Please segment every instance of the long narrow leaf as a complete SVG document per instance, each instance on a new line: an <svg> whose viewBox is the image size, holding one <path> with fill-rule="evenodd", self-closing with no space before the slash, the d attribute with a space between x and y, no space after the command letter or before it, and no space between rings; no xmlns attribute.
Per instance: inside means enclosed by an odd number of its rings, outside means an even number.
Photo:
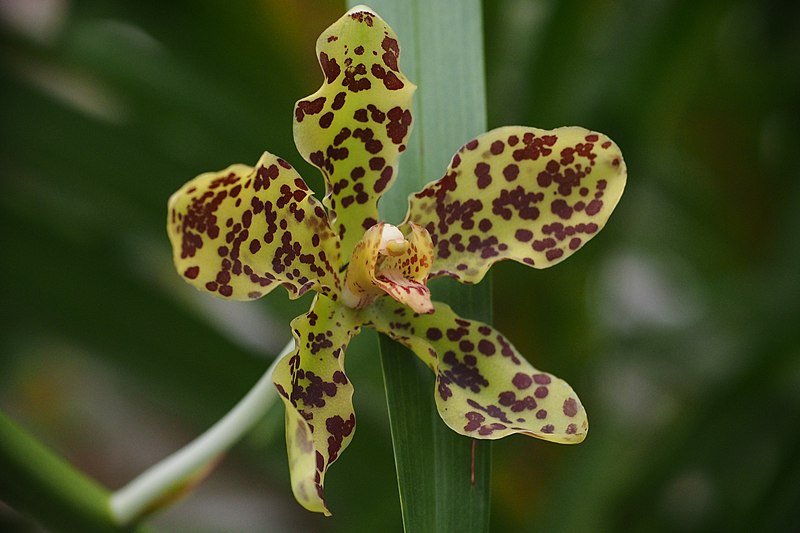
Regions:
<svg viewBox="0 0 800 533"><path fill-rule="evenodd" d="M485 89L483 65L481 6L479 0L376 0L370 4L395 30L401 41L401 62L403 70L419 87L414 104L414 128L408 148L401 162L398 182L382 201L382 215L389 221L399 222L405 213L407 195L430 181L441 177L451 157L464 142L486 130ZM440 419L433 402L434 378L410 351L383 337L380 344L404 525L405 531L487 531L489 520L491 446L488 441L477 442L452 432ZM444 282L433 287L434 299L450 303L462 316L489 322L491 317L490 283L485 282L474 288Z"/></svg>

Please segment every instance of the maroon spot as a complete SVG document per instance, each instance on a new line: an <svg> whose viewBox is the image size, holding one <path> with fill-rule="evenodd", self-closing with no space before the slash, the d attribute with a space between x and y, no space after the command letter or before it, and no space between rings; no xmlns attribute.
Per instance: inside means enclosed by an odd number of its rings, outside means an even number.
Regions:
<svg viewBox="0 0 800 533"><path fill-rule="evenodd" d="M517 373L512 380L513 385L518 389L523 390L531 386L532 380L530 376L526 374L522 373Z"/></svg>
<svg viewBox="0 0 800 533"><path fill-rule="evenodd" d="M540 373L541 374L537 374L533 375L533 378L534 382L540 385L546 385L551 383L551 379L549 375Z"/></svg>
<svg viewBox="0 0 800 533"><path fill-rule="evenodd" d="M491 342L485 339L481 339L478 344L478 349L483 355L490 356L494 354L496 350L495 345Z"/></svg>
<svg viewBox="0 0 800 533"><path fill-rule="evenodd" d="M590 134L586 136L585 135L585 140L589 142L595 142L599 139L597 134Z"/></svg>
<svg viewBox="0 0 800 533"><path fill-rule="evenodd" d="M473 139L464 146L468 150L475 150L478 146L478 141L477 139Z"/></svg>
<svg viewBox="0 0 800 533"><path fill-rule="evenodd" d="M386 116L386 114L372 104L367 104L367 108L370 112L371 119L375 122L380 123L384 123Z"/></svg>
<svg viewBox="0 0 800 533"><path fill-rule="evenodd" d="M384 63L391 69L397 71L398 69L399 44L396 40L386 35L383 40L381 46L385 52L382 56Z"/></svg>
<svg viewBox="0 0 800 533"><path fill-rule="evenodd" d="M360 45L354 49L355 54L358 55L362 55L364 52L364 47Z"/></svg>
<svg viewBox="0 0 800 533"><path fill-rule="evenodd" d="M601 209L603 205L602 200L594 199L586 206L585 210L586 214L592 216L597 214Z"/></svg>
<svg viewBox="0 0 800 533"><path fill-rule="evenodd" d="M381 173L380 179L377 180L374 185L374 191L377 193L381 193L385 189L392 177L393 173L393 168L390 166L386 166ZM363 201L358 203L364 203Z"/></svg>
<svg viewBox="0 0 800 533"><path fill-rule="evenodd" d="M438 340L442 338L442 331L438 328L429 328L426 333L427 338L431 340Z"/></svg>
<svg viewBox="0 0 800 533"><path fill-rule="evenodd" d="M468 353L466 352L471 352L473 351L475 347L473 343L468 340L462 340L459 344L459 349L463 352ZM465 361L466 363L466 359L465 357Z"/></svg>
<svg viewBox="0 0 800 533"><path fill-rule="evenodd" d="M339 92L334 98L331 106L333 110L337 110L341 109L344 105L346 97L346 92Z"/></svg>
<svg viewBox="0 0 800 533"><path fill-rule="evenodd" d="M479 223L479 229L483 232L488 232L492 227L492 222L488 219L482 219Z"/></svg>
<svg viewBox="0 0 800 533"><path fill-rule="evenodd" d="M503 170L503 174L506 180L510 182L515 180L518 176L519 172L519 167L515 164L508 164Z"/></svg>
<svg viewBox="0 0 800 533"><path fill-rule="evenodd" d="M551 213L558 215L561 219L566 220L570 219L572 215L573 209L569 206L565 200L561 199L557 199L552 202L551 207Z"/></svg>
<svg viewBox="0 0 800 533"><path fill-rule="evenodd" d="M398 78L394 72L388 71L385 75L383 79L384 86L389 90L398 90L404 88L404 83Z"/></svg>
<svg viewBox="0 0 800 533"><path fill-rule="evenodd" d="M322 109L326 100L326 97L320 97L312 101L302 101L298 102L295 112L295 117L298 122L302 122L304 115L312 115L320 112Z"/></svg>
<svg viewBox="0 0 800 533"><path fill-rule="evenodd" d="M317 151L310 154L309 158L312 163L319 168L323 168L325 164L324 155L322 151Z"/></svg>
<svg viewBox="0 0 800 533"><path fill-rule="evenodd" d="M563 256L563 250L559 248L553 248L548 250L547 250L545 254L547 260L549 261L553 261Z"/></svg>
<svg viewBox="0 0 800 533"><path fill-rule="evenodd" d="M516 394L512 391L505 391L500 393L498 397L498 402L502 405L508 407L512 405L516 402Z"/></svg>
<svg viewBox="0 0 800 533"><path fill-rule="evenodd" d="M577 432L577 428L576 424L569 424L566 429L566 433L572 435L570 434L574 434Z"/></svg>
<svg viewBox="0 0 800 533"><path fill-rule="evenodd" d="M564 401L563 406L563 411L565 415L569 417L573 417L577 414L578 410L577 401L573 398L569 398Z"/></svg>
<svg viewBox="0 0 800 533"><path fill-rule="evenodd" d="M340 131L335 137L333 142L334 146L338 146L348 138L350 137L351 133L350 129L344 126Z"/></svg>
<svg viewBox="0 0 800 533"><path fill-rule="evenodd" d="M547 424L549 425L546 425L541 428L541 432L547 434L552 434L554 431L554 426L551 424Z"/></svg>
<svg viewBox="0 0 800 533"><path fill-rule="evenodd" d="M406 136L413 120L409 110L403 110L401 107L397 106L388 111L387 114L389 121L386 125L387 134L391 139L394 144L401 144Z"/></svg>
<svg viewBox="0 0 800 533"><path fill-rule="evenodd" d="M320 127L325 128L331 127L330 126L334 118L334 114L331 112L326 112L321 118L320 116L319 123Z"/></svg>
<svg viewBox="0 0 800 533"><path fill-rule="evenodd" d="M545 386L538 386L533 395L540 399L547 397L547 396L549 392L548 388Z"/></svg>
<svg viewBox="0 0 800 533"><path fill-rule="evenodd" d="M474 172L478 179L477 184L480 189L483 189L492 183L492 178L490 174L490 167L487 163L481 162L476 165Z"/></svg>
<svg viewBox="0 0 800 533"><path fill-rule="evenodd" d="M365 170L363 167L357 166L351 172L351 178L355 181L361 178L365 175Z"/></svg>
<svg viewBox="0 0 800 533"><path fill-rule="evenodd" d="M199 266L194 266L187 268L184 273L184 276L190 279L196 279L199 274Z"/></svg>
<svg viewBox="0 0 800 533"><path fill-rule="evenodd" d="M261 244L258 240L254 239L250 242L249 249L252 254L256 254L260 249L261 248Z"/></svg>
<svg viewBox="0 0 800 533"><path fill-rule="evenodd" d="M348 88L352 92L358 92L363 90L367 90L371 88L371 83L369 79L365 77L356 80L356 75L364 75L367 73L365 65L362 63L353 67L349 67L346 69L342 85Z"/></svg>
<svg viewBox="0 0 800 533"><path fill-rule="evenodd" d="M495 155L500 155L503 151L505 146L503 142L499 140L492 142L490 149L491 153Z"/></svg>
<svg viewBox="0 0 800 533"><path fill-rule="evenodd" d="M385 166L385 159L381 157L374 157L369 160L369 163L370 169L375 171L380 170Z"/></svg>
<svg viewBox="0 0 800 533"><path fill-rule="evenodd" d="M515 238L522 242L527 242L531 240L534 234L529 230L523 229L518 229L515 233Z"/></svg>
<svg viewBox="0 0 800 533"><path fill-rule="evenodd" d="M331 83L337 78L341 71L340 67L337 63L335 58L330 59L325 52L320 52L319 57L320 64L326 77L328 83Z"/></svg>
<svg viewBox="0 0 800 533"><path fill-rule="evenodd" d="M570 240L569 247L571 250L575 250L579 248L582 242L580 238L576 237L575 237Z"/></svg>
<svg viewBox="0 0 800 533"><path fill-rule="evenodd" d="M226 286L221 286L219 289L219 293L224 296L228 297L232 296L233 290L233 288L229 285L224 285Z"/></svg>
<svg viewBox="0 0 800 533"><path fill-rule="evenodd" d="M354 118L356 121L363 122L367 122L368 120L367 110L365 109L357 109L354 113Z"/></svg>
<svg viewBox="0 0 800 533"><path fill-rule="evenodd" d="M485 417L481 414L473 411L474 412L467 412L464 417L469 421L464 427L464 431L474 431L481 427L482 423L485 421Z"/></svg>
<svg viewBox="0 0 800 533"><path fill-rule="evenodd" d="M542 420L546 418L547 416L547 411L543 409L541 409L536 412L536 418Z"/></svg>

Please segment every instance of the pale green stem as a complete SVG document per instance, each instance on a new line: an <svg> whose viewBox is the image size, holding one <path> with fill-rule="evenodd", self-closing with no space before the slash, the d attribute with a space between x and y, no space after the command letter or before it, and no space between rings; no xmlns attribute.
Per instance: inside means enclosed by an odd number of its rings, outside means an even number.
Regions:
<svg viewBox="0 0 800 533"><path fill-rule="evenodd" d="M295 348L293 339L286 346L256 384L236 406L214 425L186 446L148 469L111 496L110 502L112 514L120 524L128 524L140 518L189 482L204 468L210 466L215 459L234 444L262 418L277 396L272 380L273 371L278 362Z"/></svg>

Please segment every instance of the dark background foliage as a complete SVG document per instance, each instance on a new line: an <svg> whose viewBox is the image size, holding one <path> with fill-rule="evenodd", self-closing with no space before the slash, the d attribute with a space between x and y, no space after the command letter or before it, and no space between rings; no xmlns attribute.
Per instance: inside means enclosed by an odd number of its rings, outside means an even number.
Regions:
<svg viewBox="0 0 800 533"><path fill-rule="evenodd" d="M621 145L630 171L627 192L605 231L574 258L552 270L530 271L518 264L501 264L494 275L495 323L535 365L564 377L577 389L589 411L593 430L585 444L567 448L517 436L495 444L492 527L497 531L783 531L795 528L800 516L800 234L797 97L800 92L800 11L794 2L674 0L500 0L485 3L485 35L490 127L520 123L546 128L578 124L607 133ZM235 162L254 163L265 148L288 159L320 193L321 180L293 149L290 111L295 100L316 90L322 80L312 52L316 35L344 11L340 2L303 0L134 2L130 1L5 0L0 3L0 225L0 325L0 407L86 472L113 489L188 440L231 408L289 338L288 321L307 307L308 299L290 302L279 291L253 304L217 302L184 285L172 270L164 227L166 198L188 178ZM288 481L280 409L275 409L195 494L153 521L167 531L401 530L399 508L375 338L364 334L348 354L348 371L356 385L357 437L327 478L333 519L309 515L293 502ZM33 531L34 526L0 504L0 530Z"/></svg>

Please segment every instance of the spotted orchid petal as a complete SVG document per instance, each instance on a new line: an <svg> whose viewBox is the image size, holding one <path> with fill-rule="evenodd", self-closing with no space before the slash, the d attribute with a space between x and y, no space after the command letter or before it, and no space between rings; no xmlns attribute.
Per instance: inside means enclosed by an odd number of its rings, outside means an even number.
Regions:
<svg viewBox="0 0 800 533"><path fill-rule="evenodd" d="M324 499L323 486L326 470L351 442L355 428L355 416L352 402L353 388L344 371L344 353L350 339L358 333L360 325L356 312L319 294L309 312L294 319L291 325L296 345L295 351L285 357L275 368L273 380L285 406L286 438L293 492L299 503L309 510L330 515Z"/></svg>
<svg viewBox="0 0 800 533"><path fill-rule="evenodd" d="M368 230L357 244L352 255L344 285L342 299L345 304L357 309L366 307L382 294L388 294L397 301L410 307L418 313L429 313L433 311L429 290L426 285L432 258L432 242L426 230L418 225L410 224L410 232L407 238L394 226L380 222Z"/></svg>
<svg viewBox="0 0 800 533"><path fill-rule="evenodd" d="M259 298L281 284L287 289L291 298L297 298L311 289L334 296L339 292L339 243L328 222L323 208L294 169L284 160L265 152L254 167L236 164L221 171L201 174L187 183L169 198L167 228L173 251L173 259L178 272L192 285L220 297L238 300L247 300Z"/></svg>
<svg viewBox="0 0 800 533"><path fill-rule="evenodd" d="M495 261L510 259L538 268L547 268L569 257L602 229L622 194L628 173L619 148L605 135L577 127L567 127L550 130L513 126L495 129L467 143L454 155L444 177L411 196L407 220L422 225L430 232L436 251L431 276L447 275L465 283L477 283Z"/></svg>
<svg viewBox="0 0 800 533"><path fill-rule="evenodd" d="M479 439L498 439L510 434L519 433L558 443L578 443L584 440L588 429L586 413L576 394L567 383L551 374L537 370L526 361L504 336L487 324L460 318L445 304L435 301L435 313L420 315L390 299L382 298L368 308L370 325L409 348L436 373L435 399L440 416L449 427L460 434Z"/></svg>
<svg viewBox="0 0 800 533"><path fill-rule="evenodd" d="M364 6L354 8L323 32L317 41L316 50L325 79L319 91L299 101L295 106L294 135L297 148L306 160L320 169L326 181L326 195L323 201L342 243L343 257L348 257L365 230L378 222L377 204L380 197L390 186L396 175L398 155L405 150L412 119L410 109L412 96L416 88L399 70L399 46L395 33L380 17Z"/></svg>

